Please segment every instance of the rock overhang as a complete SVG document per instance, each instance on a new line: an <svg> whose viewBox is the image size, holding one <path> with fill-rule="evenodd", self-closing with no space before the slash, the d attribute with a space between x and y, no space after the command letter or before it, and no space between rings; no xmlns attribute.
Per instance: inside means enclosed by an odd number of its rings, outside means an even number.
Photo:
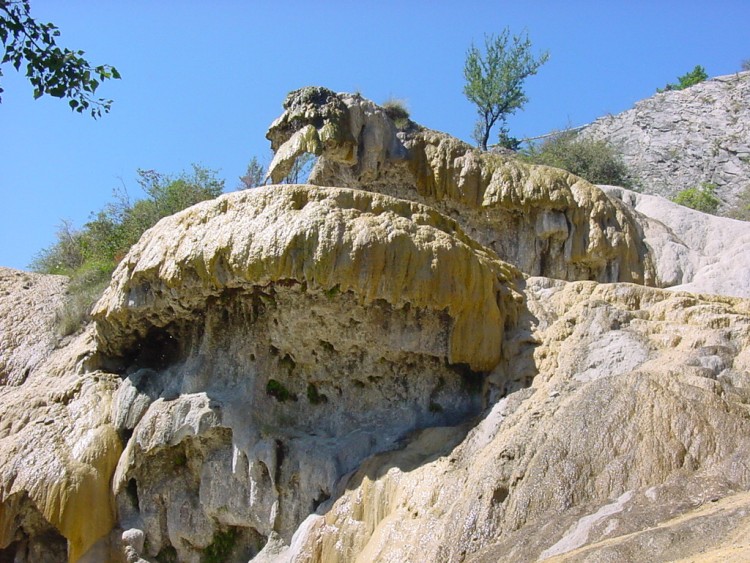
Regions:
<svg viewBox="0 0 750 563"><path fill-rule="evenodd" d="M352 292L363 305L381 300L396 308L408 306L445 313L450 319L450 332L445 357L450 364L467 364L475 371L490 371L501 359L504 326L514 318L520 297L514 286L521 273L469 238L454 221L426 206L374 193L347 189L306 186L269 186L256 190L227 194L165 219L145 235L120 264L107 291L94 310L100 350L107 356L123 355L153 330L196 319L209 301L226 292L293 283L327 294Z"/></svg>

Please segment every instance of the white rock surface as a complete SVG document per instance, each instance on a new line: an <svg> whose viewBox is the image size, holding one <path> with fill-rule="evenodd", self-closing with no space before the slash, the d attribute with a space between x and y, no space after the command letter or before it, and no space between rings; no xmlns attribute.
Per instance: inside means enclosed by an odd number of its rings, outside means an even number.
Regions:
<svg viewBox="0 0 750 563"><path fill-rule="evenodd" d="M716 216L696 211L674 203L660 196L642 194L619 188L601 186L608 193L626 203L648 219L643 222L646 243L650 245L656 258L656 271L662 285L677 290L743 297L750 297L750 223Z"/></svg>

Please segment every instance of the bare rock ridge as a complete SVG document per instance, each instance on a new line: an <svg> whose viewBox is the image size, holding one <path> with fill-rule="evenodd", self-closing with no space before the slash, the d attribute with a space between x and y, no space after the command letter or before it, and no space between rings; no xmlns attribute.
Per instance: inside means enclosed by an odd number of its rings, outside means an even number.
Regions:
<svg viewBox="0 0 750 563"><path fill-rule="evenodd" d="M307 561L651 561L750 556L750 300L742 299L750 285L738 266L722 279L718 271L741 259L747 235L742 223L689 214L621 188L600 189L566 172L481 153L459 141L411 123L400 131L381 108L359 96L310 87L290 94L268 135L276 154L269 173L278 180L303 151L319 156L310 185L273 186L223 195L160 221L125 256L93 313L96 322L59 345L53 336L55 313L66 291L66 279L0 270L0 559L22 562ZM704 295L665 288L714 292Z"/></svg>
<svg viewBox="0 0 750 563"><path fill-rule="evenodd" d="M667 91L636 103L633 108L620 114L601 117L584 130L584 134L606 140L618 149L624 161L646 192L672 198L678 191L708 183L717 186L716 194L728 205L735 205L741 195L750 189L750 71L735 74L713 78L683 90Z"/></svg>

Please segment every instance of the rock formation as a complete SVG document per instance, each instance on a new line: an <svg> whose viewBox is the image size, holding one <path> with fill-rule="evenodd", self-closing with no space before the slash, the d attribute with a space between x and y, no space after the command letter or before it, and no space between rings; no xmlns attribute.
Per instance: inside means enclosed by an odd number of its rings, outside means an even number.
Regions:
<svg viewBox="0 0 750 563"><path fill-rule="evenodd" d="M56 312L66 292L66 279L0 270L0 557L21 562L306 561L665 561L687 557L750 556L744 532L750 528L750 301L725 294L748 295L740 255L747 239L743 223L706 217L618 188L601 189L558 169L530 166L479 152L443 134L412 125L400 131L379 107L360 97L311 87L292 94L268 134L276 153L270 175L278 179L303 151L319 155L311 185L273 186L223 195L160 221L125 256L93 313L95 323L59 344L52 335ZM723 281L715 273L729 261L740 263ZM700 295L684 288L723 294Z"/></svg>
<svg viewBox="0 0 750 563"><path fill-rule="evenodd" d="M624 281L656 285L650 254L641 241L631 213L590 184L562 170L524 165L508 157L481 152L450 136L412 124L408 130L399 132L381 108L357 95L338 95L321 88L307 88L290 94L284 105L286 112L271 125L267 136L276 152L268 174L277 182L286 175L297 157L305 151L320 156L309 180L315 185L354 187L428 204L456 220L470 236L525 272L570 280L589 279L603 282Z"/></svg>
<svg viewBox="0 0 750 563"><path fill-rule="evenodd" d="M615 147L645 192L671 197L679 191L706 183L714 184L717 188L716 193L728 207L736 205L740 196L750 188L750 71L714 78L682 90L667 91L636 103L633 108L622 113L600 118L586 128L583 134L606 140Z"/></svg>
<svg viewBox="0 0 750 563"><path fill-rule="evenodd" d="M644 232L644 241L654 257L654 267L661 286L689 291L743 297L750 297L750 222L740 221L699 212L674 203L659 196L637 193L618 187L600 186L611 196L620 200L640 215L639 220Z"/></svg>

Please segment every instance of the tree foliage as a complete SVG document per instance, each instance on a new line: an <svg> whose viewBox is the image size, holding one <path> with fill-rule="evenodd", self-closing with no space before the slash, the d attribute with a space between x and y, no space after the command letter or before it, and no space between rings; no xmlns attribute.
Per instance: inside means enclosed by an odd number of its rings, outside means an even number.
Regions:
<svg viewBox="0 0 750 563"><path fill-rule="evenodd" d="M577 175L594 184L606 184L632 188L632 180L628 168L614 149L605 141L579 136L576 131L570 130L557 133L545 139L541 144L531 145L523 152L523 158L530 162L564 169Z"/></svg>
<svg viewBox="0 0 750 563"><path fill-rule="evenodd" d="M527 35L512 36L506 27L499 36L485 35L485 47L483 53L473 44L467 53L464 69L465 84L464 93L471 102L476 105L479 116L473 136L483 150L487 150L487 144L492 127L499 121L503 122L529 100L523 89L523 83L527 77L536 74L538 68L546 62L549 56L547 52L541 53L537 59L531 54L531 43ZM507 138L507 128L502 128Z"/></svg>
<svg viewBox="0 0 750 563"><path fill-rule="evenodd" d="M253 156L247 167L246 173L239 178L240 182L238 189L250 189L264 185L266 173L264 166L260 162L257 157Z"/></svg>
<svg viewBox="0 0 750 563"><path fill-rule="evenodd" d="M716 214L721 204L721 200L715 195L716 185L709 183L703 183L698 187L688 188L677 193L673 200L674 202L705 213Z"/></svg>
<svg viewBox="0 0 750 563"><path fill-rule="evenodd" d="M678 90L683 90L689 87L704 81L708 78L708 76L704 68L697 64L696 67L690 72L678 77L678 83L674 84L667 84L664 89L656 89L660 93L665 91Z"/></svg>
<svg viewBox="0 0 750 563"><path fill-rule="evenodd" d="M93 66L83 57L84 51L74 51L57 46L56 40L60 35L58 28L50 23L39 23L31 17L29 0L0 0L0 39L3 45L3 55L0 64L0 79L2 75L2 65L9 63L19 72L25 62L25 74L32 86L35 100L46 94L58 98L68 98L71 109L79 113L89 112L95 118L100 117L102 112L107 113L111 109L112 100L95 98L95 93L102 82L109 79L119 79L120 75L115 67L108 65ZM0 95L4 90L0 86Z"/></svg>
<svg viewBox="0 0 750 563"><path fill-rule="evenodd" d="M97 213L78 231L68 222L63 222L57 233L57 241L50 247L41 251L31 264L31 269L39 273L60 274L71 277L69 305L62 318L64 325L61 329L64 335L77 329L108 281L115 267L146 230L153 226L162 218L173 214L199 202L216 197L222 193L224 186L223 180L217 180L213 171L194 165L191 174L184 173L175 177L167 176L151 170L138 170L138 182L147 197L132 203L125 189L115 191L115 200Z"/></svg>

